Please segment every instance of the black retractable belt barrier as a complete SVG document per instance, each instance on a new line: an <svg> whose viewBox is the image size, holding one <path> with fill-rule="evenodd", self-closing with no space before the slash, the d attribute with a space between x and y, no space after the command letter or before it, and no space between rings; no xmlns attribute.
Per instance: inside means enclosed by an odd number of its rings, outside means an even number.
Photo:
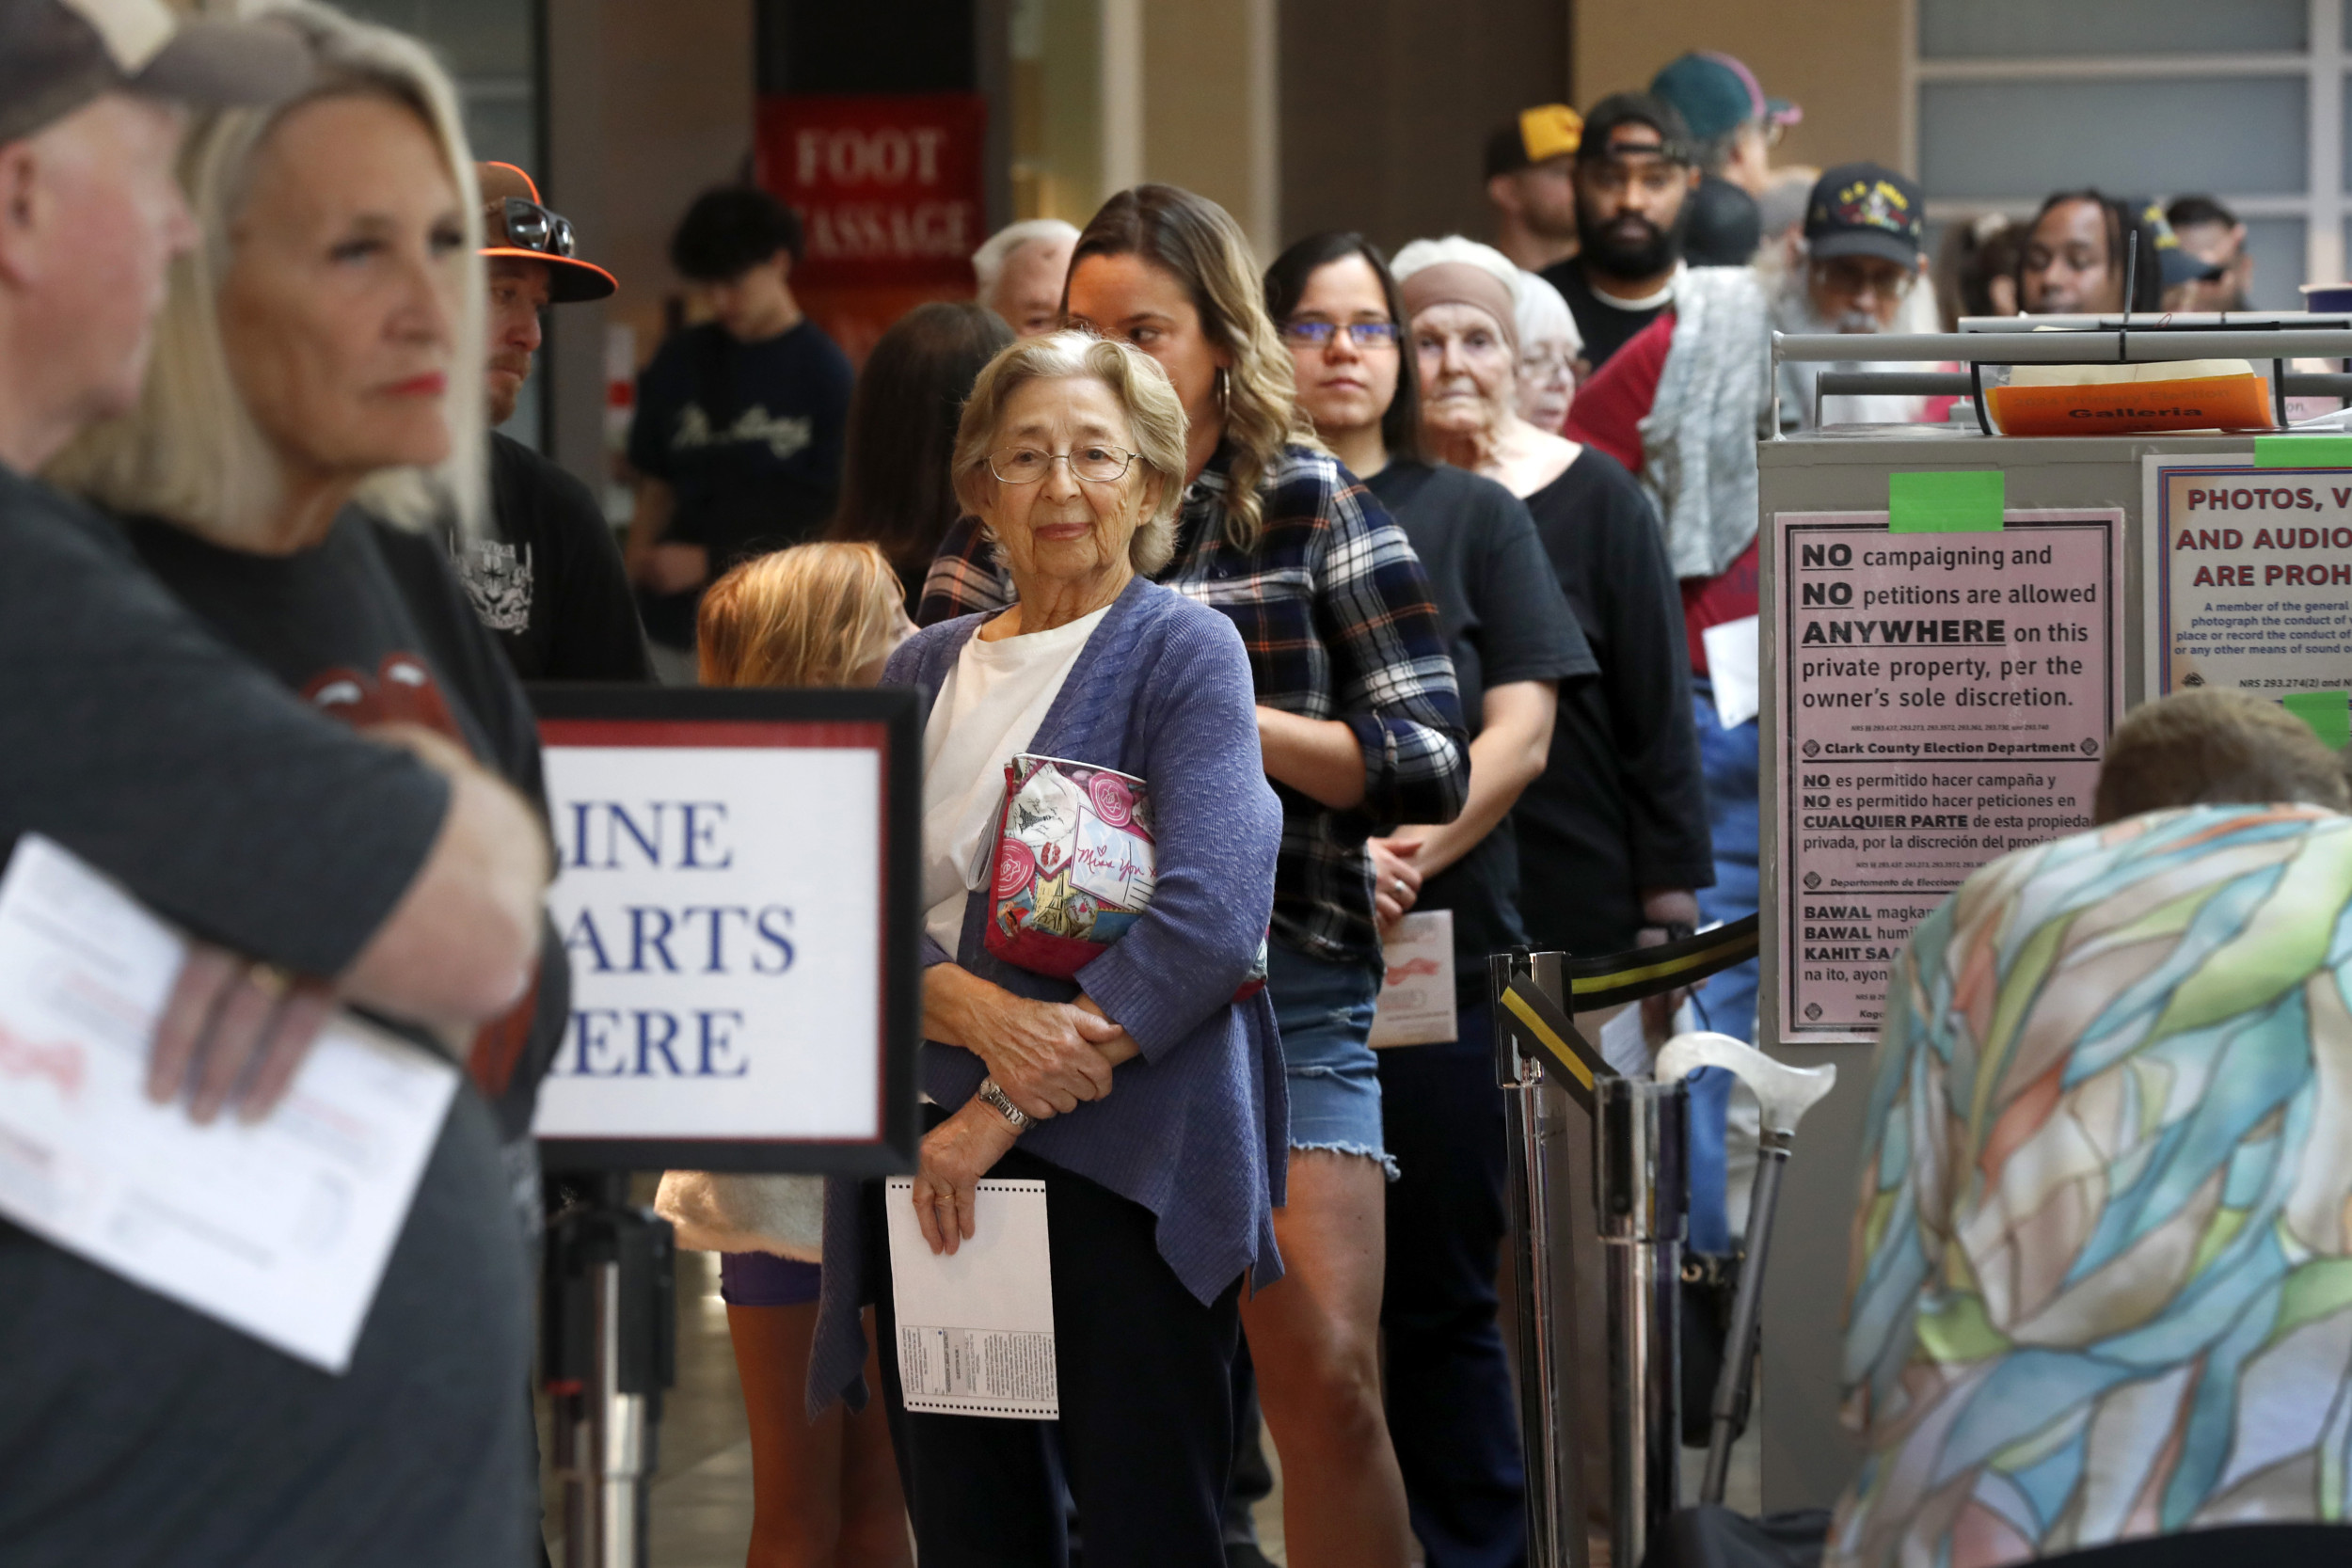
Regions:
<svg viewBox="0 0 2352 1568"><path fill-rule="evenodd" d="M591 1202L562 1213L549 1227L543 1296L543 1365L551 1403L556 1469L564 1477L564 1562L567 1568L644 1568L648 1561L646 1482L654 1467L661 1393L675 1381L675 1240L670 1223L626 1202L628 1174L608 1172L594 1177Z"/></svg>
<svg viewBox="0 0 2352 1568"><path fill-rule="evenodd" d="M1569 1454L1560 1393L1562 1369L1580 1356L1573 1318L1553 1285L1546 1133L1560 1131L1546 1116L1543 1087L1552 1078L1594 1123L1596 1225L1605 1252L1610 1388L1612 1562L1634 1565L1678 1501L1680 1255L1687 1210L1687 1093L1680 1084L1622 1077L1576 1026L1572 1014L1625 1005L1694 984L1756 955L1758 920L1754 916L1674 942L1596 958L1517 952L1489 959L1496 1011L1497 1082L1505 1093L1513 1253L1520 1347L1522 1447L1526 1457L1530 1562L1540 1568L1584 1568L1590 1559L1581 1480Z"/></svg>

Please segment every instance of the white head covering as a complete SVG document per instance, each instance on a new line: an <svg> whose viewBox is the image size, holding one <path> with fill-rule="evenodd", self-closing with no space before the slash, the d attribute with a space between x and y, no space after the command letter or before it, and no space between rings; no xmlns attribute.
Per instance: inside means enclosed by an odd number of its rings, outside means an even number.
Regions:
<svg viewBox="0 0 2352 1568"><path fill-rule="evenodd" d="M1469 263L1491 274L1518 299L1522 275L1515 263L1493 247L1457 234L1437 239L1422 239L1409 242L1395 254L1391 262L1391 272L1399 283L1426 267L1442 262Z"/></svg>
<svg viewBox="0 0 2352 1568"><path fill-rule="evenodd" d="M1565 338L1572 356L1581 353L1582 341L1571 310L1556 288L1535 273L1520 271L1516 294L1517 332L1521 344Z"/></svg>

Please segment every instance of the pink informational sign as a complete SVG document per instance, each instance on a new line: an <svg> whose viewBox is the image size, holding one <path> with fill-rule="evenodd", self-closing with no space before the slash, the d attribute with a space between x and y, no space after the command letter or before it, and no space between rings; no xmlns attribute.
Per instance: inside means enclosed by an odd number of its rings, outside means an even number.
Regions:
<svg viewBox="0 0 2352 1568"><path fill-rule="evenodd" d="M2122 706L2122 510L2009 511L1998 531L1890 533L1886 513L1780 514L1773 516L1774 592L1767 611L1776 630L1778 920L1773 942L1784 1041L1836 1043L1877 1035L1890 970L1915 926L1978 867L2008 851L2087 828L2101 758Z"/></svg>

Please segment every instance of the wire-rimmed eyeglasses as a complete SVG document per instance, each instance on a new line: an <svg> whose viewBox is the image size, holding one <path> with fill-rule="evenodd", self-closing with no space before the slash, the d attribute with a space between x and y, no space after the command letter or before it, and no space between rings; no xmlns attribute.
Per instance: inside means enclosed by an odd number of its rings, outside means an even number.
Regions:
<svg viewBox="0 0 2352 1568"><path fill-rule="evenodd" d="M1066 462L1076 480L1097 483L1116 483L1127 472L1136 453L1102 443L1083 445L1068 452L1051 453L1030 447L1008 447L989 453L988 464L993 475L1002 483L1018 485L1042 482L1057 461Z"/></svg>

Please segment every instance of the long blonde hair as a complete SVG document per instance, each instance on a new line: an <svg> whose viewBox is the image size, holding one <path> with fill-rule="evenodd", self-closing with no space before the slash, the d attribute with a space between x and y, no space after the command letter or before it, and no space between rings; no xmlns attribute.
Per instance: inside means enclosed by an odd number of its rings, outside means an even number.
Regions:
<svg viewBox="0 0 2352 1568"><path fill-rule="evenodd" d="M1295 406L1294 363L1264 307L1263 282L1246 237L1233 218L1219 204L1179 187L1144 183L1114 194L1087 224L1073 252L1071 273L1089 256L1137 255L1162 268L1184 286L1200 318L1203 333L1232 362L1221 374L1224 436L1232 448L1225 506L1225 537L1236 550L1254 553L1263 533L1263 507L1258 489L1273 471L1286 445L1321 446Z"/></svg>
<svg viewBox="0 0 2352 1568"><path fill-rule="evenodd" d="M174 263L140 403L132 413L85 433L47 467L45 478L119 514L156 515L215 534L230 534L275 511L279 501L278 465L230 370L217 303L234 261L233 222L246 197L255 158L272 131L297 108L329 98L377 93L414 111L435 137L464 216L467 267L444 411L451 439L450 456L433 468L389 468L368 477L354 499L385 520L416 531L453 525L467 538L478 533L485 508L484 284L479 257L482 219L472 159L451 79L421 44L399 32L358 21L309 0L274 0L243 12L284 24L307 45L316 72L310 90L278 106L217 109L195 119L180 156L180 179L202 235L196 249Z"/></svg>
<svg viewBox="0 0 2352 1568"><path fill-rule="evenodd" d="M705 593L697 616L698 675L703 686L818 687L850 685L857 672L888 650L902 588L885 555L871 543L814 542L758 557L732 568Z"/></svg>

